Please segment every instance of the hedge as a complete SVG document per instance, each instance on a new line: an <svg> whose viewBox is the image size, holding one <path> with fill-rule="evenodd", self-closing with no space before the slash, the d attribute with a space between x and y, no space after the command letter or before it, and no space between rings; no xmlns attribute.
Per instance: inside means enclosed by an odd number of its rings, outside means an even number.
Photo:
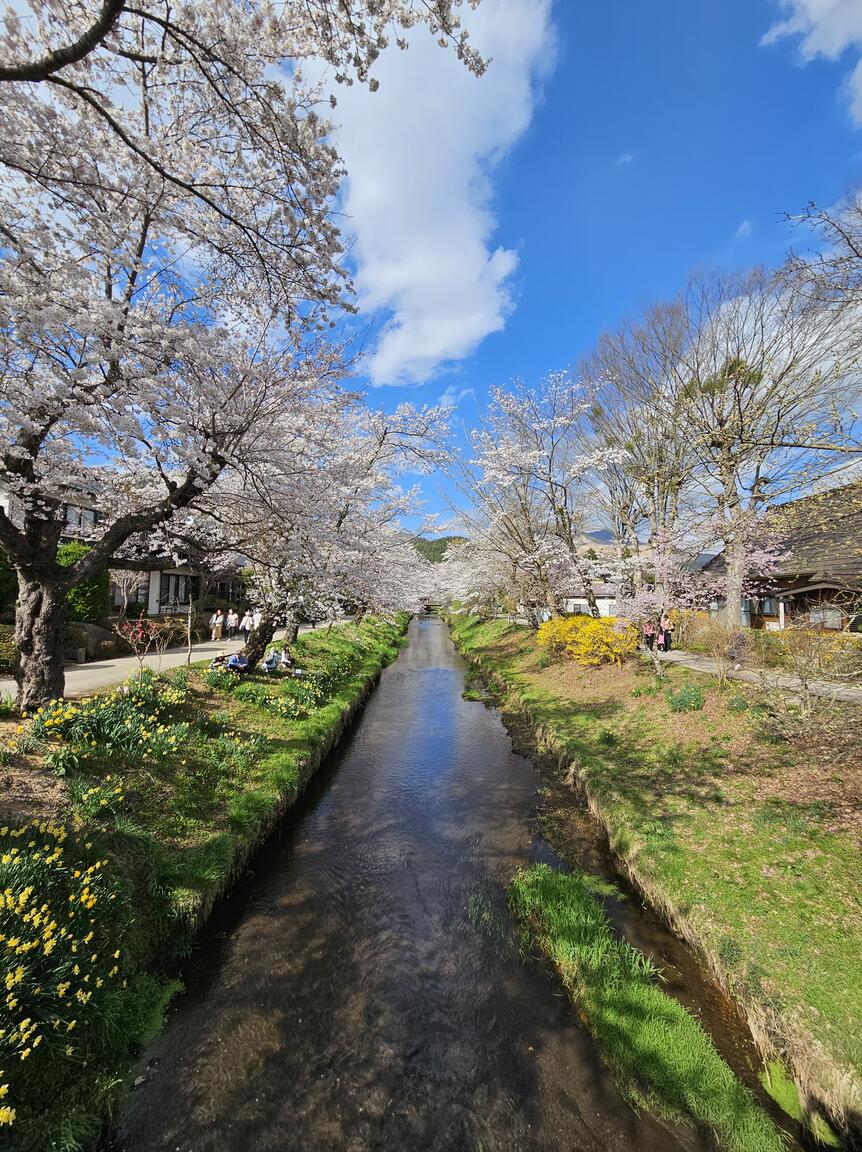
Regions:
<svg viewBox="0 0 862 1152"><path fill-rule="evenodd" d="M95 576L78 584L67 592L67 616L68 620L95 621L107 615L111 607L109 571L106 569ZM89 551L88 545L77 541L72 541L60 545L57 551L57 563L63 567L71 567Z"/></svg>

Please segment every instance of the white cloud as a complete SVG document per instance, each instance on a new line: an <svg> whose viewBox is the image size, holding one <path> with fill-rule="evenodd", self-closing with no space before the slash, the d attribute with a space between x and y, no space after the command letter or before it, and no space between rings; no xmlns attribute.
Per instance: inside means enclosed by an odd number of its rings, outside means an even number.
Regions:
<svg viewBox="0 0 862 1152"><path fill-rule="evenodd" d="M753 231L753 226L750 220L744 219L737 228L734 238L737 239L742 239L750 236Z"/></svg>
<svg viewBox="0 0 862 1152"><path fill-rule="evenodd" d="M624 152L616 159L616 166L620 167L629 165L634 161L635 157L633 153L629 152Z"/></svg>
<svg viewBox="0 0 862 1152"><path fill-rule="evenodd" d="M361 312L384 320L366 366L375 384L420 383L442 368L469 355L488 334L501 330L513 306L511 278L519 262L516 251L493 243L497 222L492 203L494 169L530 124L542 81L553 61L554 36L550 13L552 0L487 0L474 12L462 9L474 45L492 61L484 77L477 79L421 27L414 31L408 51L387 48L374 67L381 88L373 94L359 86L337 89L336 141L349 173L343 201L345 232L355 235L356 284Z"/></svg>
<svg viewBox="0 0 862 1152"><path fill-rule="evenodd" d="M785 37L801 37L800 47L803 58L807 61L819 56L835 60L848 50L861 57L847 79L847 91L852 119L858 126L862 126L862 2L858 0L778 0L788 15L785 19L774 24L764 37L762 43L770 46Z"/></svg>
<svg viewBox="0 0 862 1152"><path fill-rule="evenodd" d="M441 406L447 406L458 407L465 398L470 397L475 398L475 389L471 387L460 388L455 384L450 384L442 394L437 402Z"/></svg>

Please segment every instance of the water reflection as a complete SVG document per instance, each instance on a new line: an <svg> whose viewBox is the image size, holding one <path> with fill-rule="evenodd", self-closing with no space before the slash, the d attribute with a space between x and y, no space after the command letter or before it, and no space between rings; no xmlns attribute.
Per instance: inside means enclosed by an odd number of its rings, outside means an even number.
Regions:
<svg viewBox="0 0 862 1152"><path fill-rule="evenodd" d="M590 1040L556 985L538 966L519 962L505 909L503 889L517 865L529 860L537 778L529 762L514 753L500 719L481 704L462 700L463 666L441 621L413 621L408 645L388 670L332 771L262 862L221 926L216 922L190 972L191 990L142 1063L146 1080L130 1097L115 1143L124 1152L170 1149L185 1152L320 1152L380 1150L601 1152L705 1147L695 1137L668 1131L628 1107L600 1067Z"/></svg>

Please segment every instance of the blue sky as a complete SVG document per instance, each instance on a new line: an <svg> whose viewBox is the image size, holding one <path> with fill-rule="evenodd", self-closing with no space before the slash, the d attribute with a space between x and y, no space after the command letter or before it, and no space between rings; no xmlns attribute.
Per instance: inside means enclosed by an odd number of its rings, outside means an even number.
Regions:
<svg viewBox="0 0 862 1152"><path fill-rule="evenodd" d="M458 65L434 46L415 44L382 67L380 94L351 93L335 114L344 118L339 140L351 177L345 202L346 231L353 231L363 321L373 326L367 368L371 402L388 408L401 401L435 402L444 394L458 402L456 421L470 426L486 401L488 387L521 376L535 382L547 370L575 364L601 333L646 303L675 293L693 267L779 263L788 245L809 246L808 235L792 231L782 217L814 200L826 206L862 181L862 64L853 88L852 74L862 52L862 2L839 0L828 12L820 0L612 0L484 0L473 37L480 50L490 41L494 60L485 78L461 77ZM425 482L430 508L444 511L438 479ZM792 22L786 34L765 45L763 37L783 19Z"/></svg>

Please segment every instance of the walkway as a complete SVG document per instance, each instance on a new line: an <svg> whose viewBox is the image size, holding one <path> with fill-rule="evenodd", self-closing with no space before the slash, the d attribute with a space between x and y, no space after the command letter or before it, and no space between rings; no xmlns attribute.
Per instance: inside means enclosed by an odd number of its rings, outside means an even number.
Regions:
<svg viewBox="0 0 862 1152"><path fill-rule="evenodd" d="M728 674L729 678L772 688L783 688L793 692L801 690L801 680L794 675L771 670L732 669ZM855 686L827 681L811 681L808 686L810 694L817 697L862 705L862 686ZM718 671L718 662L710 657L678 650L674 650L669 653L660 655L661 660L681 665L703 673L716 675Z"/></svg>
<svg viewBox="0 0 862 1152"><path fill-rule="evenodd" d="M65 697L79 697L122 682L138 670L138 662L134 655L84 664L70 664L65 667L66 686ZM218 653L230 654L240 650L243 645L242 639L213 642L207 641L193 645L192 662L210 660ZM187 647L169 649L161 655L152 654L145 658L144 665L159 672L185 665L187 660ZM0 678L0 697L7 696L15 697L17 690L16 682L10 678ZM300 627L301 634L313 630L314 625L304 625ZM281 636L283 632L277 632L276 637Z"/></svg>

